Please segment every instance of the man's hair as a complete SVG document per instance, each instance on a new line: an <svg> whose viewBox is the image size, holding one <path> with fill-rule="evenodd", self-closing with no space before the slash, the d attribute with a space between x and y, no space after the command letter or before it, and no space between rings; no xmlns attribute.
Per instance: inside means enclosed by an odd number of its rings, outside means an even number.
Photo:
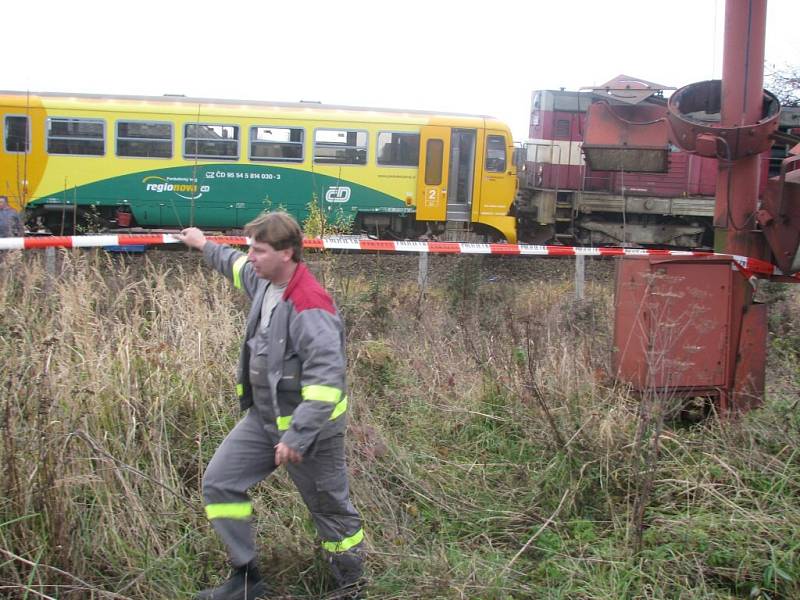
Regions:
<svg viewBox="0 0 800 600"><path fill-rule="evenodd" d="M244 231L245 235L258 242L267 243L275 250L292 249L292 260L297 263L302 262L303 233L296 220L286 212L271 212L261 214L253 220L245 225Z"/></svg>

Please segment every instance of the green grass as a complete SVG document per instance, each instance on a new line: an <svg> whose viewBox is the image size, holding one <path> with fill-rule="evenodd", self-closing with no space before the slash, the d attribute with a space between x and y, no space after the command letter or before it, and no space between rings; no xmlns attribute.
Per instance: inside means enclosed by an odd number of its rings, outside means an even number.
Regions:
<svg viewBox="0 0 800 600"><path fill-rule="evenodd" d="M648 446L657 430L641 426L638 401L608 380L612 298L609 284L589 283L585 302L572 301L569 281L529 282L521 277L491 281L483 261L435 257L430 288L424 294L397 274L398 264L382 256L370 272L353 269L347 257L311 257L313 268L332 289L348 323L351 418L348 448L354 501L365 518L372 598L592 599L643 598L800 598L800 412L799 408L800 296L796 288L771 289L768 393L764 407L735 422L668 423L658 435L658 453ZM157 254L140 261L89 252L62 252L56 276L46 273L41 254L9 253L0 265L0 597L182 599L225 575L225 553L203 517L199 486L204 466L237 418L233 376L246 303L224 280L202 266L197 255ZM254 490L262 566L279 592L297 598L318 598L329 584L305 509L285 473L281 472Z"/></svg>

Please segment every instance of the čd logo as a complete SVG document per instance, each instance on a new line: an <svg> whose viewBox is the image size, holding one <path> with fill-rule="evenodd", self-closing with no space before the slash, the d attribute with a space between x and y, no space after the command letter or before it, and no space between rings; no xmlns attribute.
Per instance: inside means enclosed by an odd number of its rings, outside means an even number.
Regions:
<svg viewBox="0 0 800 600"><path fill-rule="evenodd" d="M351 189L346 186L332 186L326 191L325 198L326 202L333 203L345 203L350 199L351 193Z"/></svg>

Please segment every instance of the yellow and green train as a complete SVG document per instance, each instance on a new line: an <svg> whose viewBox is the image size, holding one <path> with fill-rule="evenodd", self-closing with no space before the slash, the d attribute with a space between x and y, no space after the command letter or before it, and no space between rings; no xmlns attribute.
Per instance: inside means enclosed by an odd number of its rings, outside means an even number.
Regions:
<svg viewBox="0 0 800 600"><path fill-rule="evenodd" d="M516 242L516 227L512 209L516 188L516 171L512 162L513 141L507 125L488 117L330 106L313 103L244 102L167 96L147 97L0 92L0 121L3 143L0 152L0 192L14 206L25 209L27 218L57 234L73 230L78 223L104 227L181 228L191 225L223 231L240 228L264 209L283 208L304 222L314 202L330 220L346 220L356 232L405 239L459 228L489 237Z"/></svg>

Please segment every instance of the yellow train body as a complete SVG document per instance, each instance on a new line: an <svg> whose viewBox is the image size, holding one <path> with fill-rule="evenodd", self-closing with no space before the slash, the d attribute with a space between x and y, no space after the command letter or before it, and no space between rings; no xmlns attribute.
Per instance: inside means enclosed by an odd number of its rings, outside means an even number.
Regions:
<svg viewBox="0 0 800 600"><path fill-rule="evenodd" d="M516 189L516 174L512 161L512 138L507 126L489 117L318 105L160 97L104 96L0 92L0 125L3 129L3 144L0 150L0 194L53 230L93 218L104 226L181 227L192 225L220 229L238 228L265 209L282 207L304 220L312 203L317 203L326 215L349 220L358 231L400 237L442 233L451 224L495 238L516 242L515 218L510 215Z"/></svg>

